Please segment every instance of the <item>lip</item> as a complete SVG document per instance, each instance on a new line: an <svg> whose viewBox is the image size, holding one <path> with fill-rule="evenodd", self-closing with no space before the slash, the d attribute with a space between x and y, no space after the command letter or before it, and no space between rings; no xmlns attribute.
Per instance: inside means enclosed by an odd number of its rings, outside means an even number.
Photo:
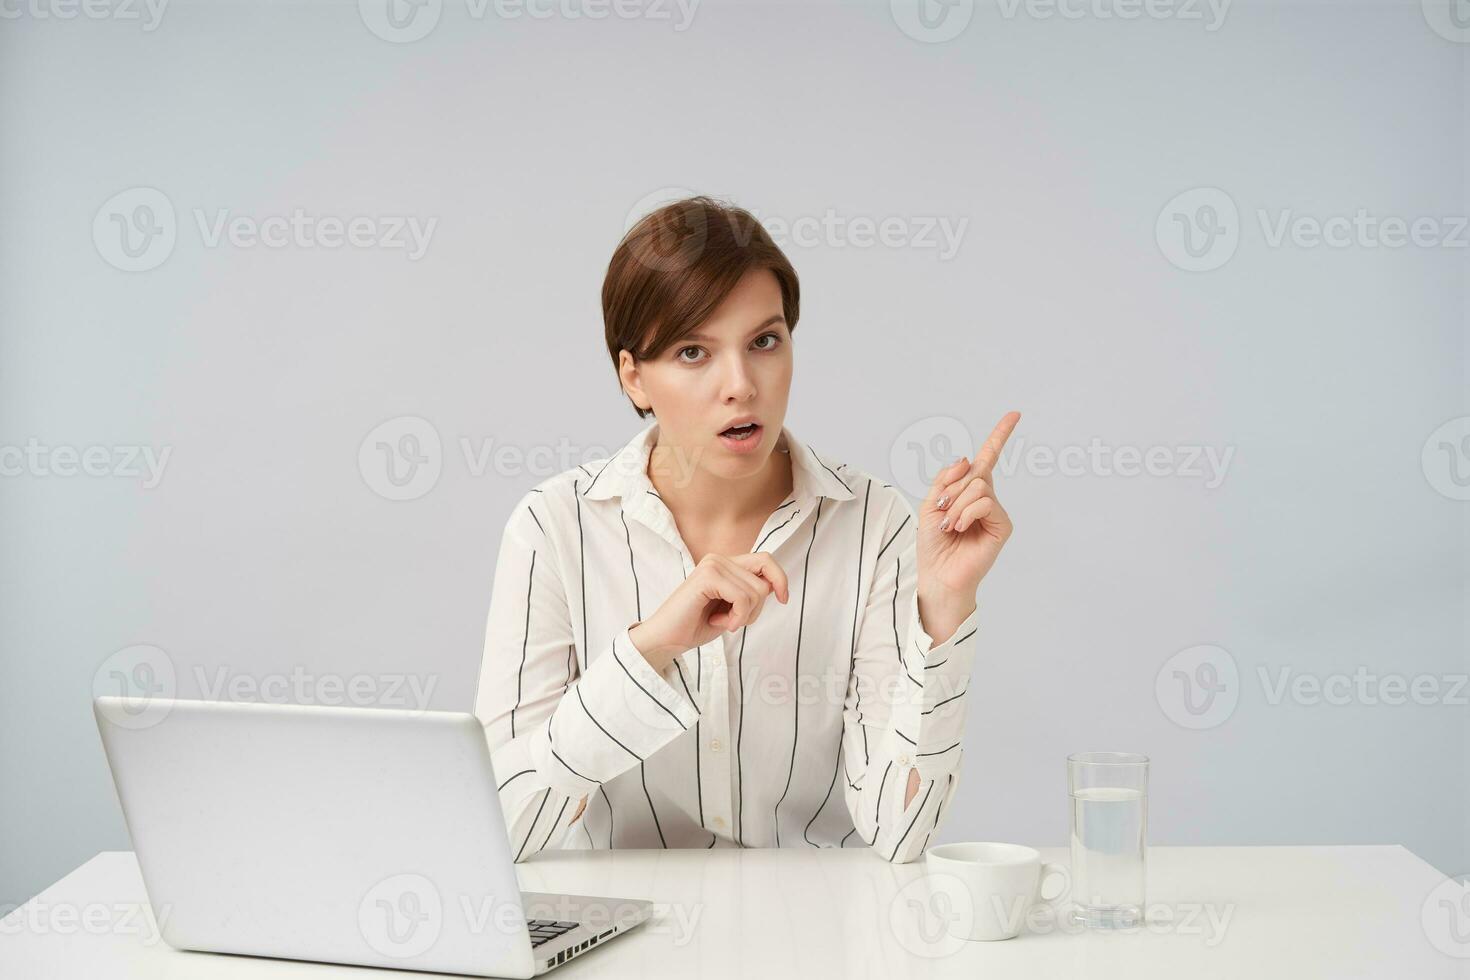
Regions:
<svg viewBox="0 0 1470 980"><path fill-rule="evenodd" d="M753 415L739 416L729 420L721 430L716 430L719 434L732 427L752 423L761 424L760 419Z"/></svg>
<svg viewBox="0 0 1470 980"><path fill-rule="evenodd" d="M759 420L747 416L745 419L732 421L729 425L739 425L748 422L755 422L759 427L754 434L742 440L738 440L719 433L718 438L721 444L727 451L737 454L745 454L757 451L764 440L766 428Z"/></svg>

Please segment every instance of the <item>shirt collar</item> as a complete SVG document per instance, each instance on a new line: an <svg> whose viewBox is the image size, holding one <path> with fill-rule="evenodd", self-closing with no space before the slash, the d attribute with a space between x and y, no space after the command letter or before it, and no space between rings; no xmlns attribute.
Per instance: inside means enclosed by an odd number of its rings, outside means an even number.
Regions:
<svg viewBox="0 0 1470 980"><path fill-rule="evenodd" d="M655 421L648 425L599 468L593 468L591 482L581 493L587 499L627 498L643 493L657 493L646 473L651 452L657 442L659 423ZM791 454L793 479L793 498L800 499L824 496L837 500L855 499L855 494L836 473L837 466L825 460L811 447L797 438L784 424L778 446L784 445Z"/></svg>

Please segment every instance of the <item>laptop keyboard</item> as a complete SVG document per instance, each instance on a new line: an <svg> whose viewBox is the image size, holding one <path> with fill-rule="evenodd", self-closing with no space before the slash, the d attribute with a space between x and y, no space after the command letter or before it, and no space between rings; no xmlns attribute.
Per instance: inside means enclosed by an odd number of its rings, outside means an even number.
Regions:
<svg viewBox="0 0 1470 980"><path fill-rule="evenodd" d="M577 922L532 919L527 921L528 928L533 948L541 945L550 940L562 935L578 926Z"/></svg>

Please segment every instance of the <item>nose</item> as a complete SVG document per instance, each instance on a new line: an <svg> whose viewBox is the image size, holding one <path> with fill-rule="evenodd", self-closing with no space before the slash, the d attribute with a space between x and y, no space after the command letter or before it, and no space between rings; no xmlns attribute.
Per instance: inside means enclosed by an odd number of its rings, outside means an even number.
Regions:
<svg viewBox="0 0 1470 980"><path fill-rule="evenodd" d="M722 398L725 403L747 401L755 396L756 390L750 366L741 354L733 354L726 367L722 377Z"/></svg>

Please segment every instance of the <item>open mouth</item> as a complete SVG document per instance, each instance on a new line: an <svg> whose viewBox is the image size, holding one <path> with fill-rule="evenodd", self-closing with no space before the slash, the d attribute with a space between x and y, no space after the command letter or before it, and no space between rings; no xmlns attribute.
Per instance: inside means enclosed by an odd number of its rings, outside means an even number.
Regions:
<svg viewBox="0 0 1470 980"><path fill-rule="evenodd" d="M757 423L748 423L744 425L730 427L719 434L724 438L731 439L737 441L746 441L759 433L762 427Z"/></svg>

